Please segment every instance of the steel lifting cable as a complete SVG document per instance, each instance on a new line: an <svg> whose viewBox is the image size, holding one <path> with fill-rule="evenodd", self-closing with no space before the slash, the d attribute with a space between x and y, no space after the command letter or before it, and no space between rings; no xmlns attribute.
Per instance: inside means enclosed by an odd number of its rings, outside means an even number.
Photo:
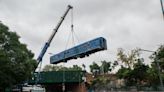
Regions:
<svg viewBox="0 0 164 92"><path fill-rule="evenodd" d="M74 30L73 26L74 28L73 21L73 10L72 8L71 15L71 32L70 32L66 43L65 52L66 50L67 49L69 42L69 41L72 36L72 44L75 45L74 37L73 32L74 34ZM65 77L65 71L64 66L65 68L65 62L67 61L64 61L63 64L63 80L62 87L62 91L65 92L65 80L66 82ZM64 59L65 57L65 53L64 54Z"/></svg>
<svg viewBox="0 0 164 92"><path fill-rule="evenodd" d="M74 31L74 22L73 18L74 20L73 10L72 8L71 15L71 27L72 39L72 44L75 45L75 37L77 40L79 44L79 40ZM78 78L79 82L79 85L78 85L80 89L80 74ZM82 92L82 91L81 90L81 92Z"/></svg>
<svg viewBox="0 0 164 92"><path fill-rule="evenodd" d="M71 15L71 26L72 38L73 43L75 46L75 39L77 39L78 44L79 42L79 41L78 37L75 32L74 29L74 17L73 10L72 8Z"/></svg>
<svg viewBox="0 0 164 92"><path fill-rule="evenodd" d="M75 45L74 41L74 37L73 34L74 30L73 17L73 9L71 12L71 27L72 39L72 44Z"/></svg>
<svg viewBox="0 0 164 92"><path fill-rule="evenodd" d="M72 39L74 46L75 44L75 40L76 38L79 44L79 39L74 30L74 23L72 22L74 22L73 18L74 20L73 10L72 8L71 15L71 27ZM101 60L99 61L103 61L101 56L100 53L101 55L100 51L98 54L100 55L96 55L95 53L96 58L98 58ZM79 88L80 86L80 80L79 82ZM96 59L96 60L97 60L98 59Z"/></svg>
<svg viewBox="0 0 164 92"><path fill-rule="evenodd" d="M74 17L73 14L73 10L72 8L71 15L71 27L72 39L72 44L75 45L75 36L79 44L79 41L74 31L74 19L73 21ZM78 85L80 89L80 74L78 78L79 82L79 85Z"/></svg>
<svg viewBox="0 0 164 92"><path fill-rule="evenodd" d="M65 50L67 49L70 39L72 39L72 45L75 45L75 37L76 39L74 30L73 17L73 8L71 11L71 30L69 34L68 39L66 43L66 47ZM77 38L77 40L78 40L78 39Z"/></svg>
<svg viewBox="0 0 164 92"><path fill-rule="evenodd" d="M75 40L76 38L79 43L79 40L74 31L74 22L73 9L71 11L71 32L70 32L66 43L65 52L66 50L67 49L69 42L69 40L72 39L72 45L75 45ZM63 69L63 81L62 85L63 89L62 87L63 92L65 91L65 80L66 82L65 77L65 69ZM65 66L65 62L67 61L63 62L63 68ZM64 54L64 59L65 57L65 53ZM80 86L80 85L79 84L79 86Z"/></svg>

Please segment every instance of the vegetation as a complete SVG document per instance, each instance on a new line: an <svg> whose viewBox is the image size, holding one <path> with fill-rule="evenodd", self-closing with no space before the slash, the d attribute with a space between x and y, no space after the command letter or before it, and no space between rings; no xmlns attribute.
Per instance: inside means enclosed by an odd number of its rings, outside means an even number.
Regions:
<svg viewBox="0 0 164 92"><path fill-rule="evenodd" d="M114 61L114 63L109 62L105 61L102 61L100 67L97 63L93 62L94 63L90 65L90 69L93 74L94 74L94 71L92 70L98 70L101 71L97 73L102 74L102 70L103 68L103 73L108 74L117 66L121 66L117 72L116 73L117 78L120 79L124 79L125 81L125 86L138 86L136 87L146 86L154 88L156 88L160 85L158 72L157 69L157 63L155 62L159 62L160 64L161 70L162 68L161 73L164 68L164 45L162 45L150 56L150 58L152 61L153 62L149 65L146 65L144 59L140 57L139 49L130 50L132 51L126 53L123 49L119 49L117 55L118 56L117 61ZM110 85L110 81L112 81L108 78L103 76L97 76L93 81L91 85L92 85L92 87L104 88L106 85ZM164 81L164 76L162 72L161 74Z"/></svg>
<svg viewBox="0 0 164 92"><path fill-rule="evenodd" d="M157 50L157 51L153 53L150 57L150 59L154 60L153 61L152 64L153 68L155 66L157 65L155 65L157 61L158 62L161 64L159 64L162 69L164 69L164 45L161 45Z"/></svg>
<svg viewBox="0 0 164 92"><path fill-rule="evenodd" d="M31 73L34 69L36 66L36 61L33 59L34 55L30 50L28 50L26 45L21 43L20 43L19 39L20 37L14 32L10 32L8 27L1 23L0 24L0 87L3 87L1 89L7 87L12 87L12 86L17 84L22 83L26 80L31 77Z"/></svg>
<svg viewBox="0 0 164 92"><path fill-rule="evenodd" d="M90 68L90 72L95 75L93 76L101 75L110 74L113 69L117 66L121 66L119 70L116 73L117 78L122 79L126 80L125 81L126 86L145 86L143 85L150 86L156 86L160 85L159 79L159 75L157 73L157 63L158 61L161 69L160 71L163 72L164 68L164 45L162 45L149 57L152 61L151 65L146 65L144 59L140 57L139 49L134 49L129 52L125 52L124 49L118 49L117 58L117 60L113 62L111 61L101 61L100 65L95 62L94 62L89 66ZM0 24L0 76L0 89L2 89L6 87L12 87L12 86L17 84L22 83L30 78L31 78L31 73L36 67L36 61L33 59L34 55L29 49L28 51L26 44L22 44L19 40L20 37L14 32L10 32L8 27L1 23ZM82 71L81 67L77 65L73 65L72 67L68 67L53 65L46 65L43 70L44 71L61 71L65 70L70 71ZM97 76L99 77L95 77L95 79L92 84L93 85L97 85L102 86L100 85L105 85L110 82L110 79L106 78L102 76ZM82 67L85 69L86 67L83 63ZM162 73L161 75L164 80L164 74Z"/></svg>
<svg viewBox="0 0 164 92"><path fill-rule="evenodd" d="M100 72L100 66L95 62L93 62L92 65L89 66L90 68L91 73L94 74L96 72Z"/></svg>
<svg viewBox="0 0 164 92"><path fill-rule="evenodd" d="M137 49L132 50L128 53L126 54L122 48L121 48L119 49L118 50L118 54L117 52L118 59L117 60L122 62L124 65L126 67L130 69L132 69L137 60L139 56L139 50Z"/></svg>
<svg viewBox="0 0 164 92"><path fill-rule="evenodd" d="M67 67L54 65L46 65L43 69L43 71L64 71L62 70L71 71L82 71L82 68L81 67L77 65L73 65L72 67Z"/></svg>
<svg viewBox="0 0 164 92"><path fill-rule="evenodd" d="M159 79L159 75L157 73L157 67L156 62L159 62L160 60L160 66L163 67L164 61L161 60L164 58L164 47L162 46L160 46L158 50L152 54L150 58L153 60L153 61L150 66L144 64L144 59L138 57L139 55L138 51L137 50L133 50L130 52L136 52L134 53L129 54L130 58L131 57L130 61L127 61L130 59L127 59L125 53L119 51L117 55L118 55L120 62L121 60L123 64L124 63L124 65L122 65L122 67L118 70L117 75L118 78L125 79L126 81L126 85L129 86L135 86L139 85L141 86L145 85L150 86L156 86L160 85ZM125 66L128 65L128 67ZM164 77L163 74L162 76ZM129 62L131 63L128 63Z"/></svg>
<svg viewBox="0 0 164 92"><path fill-rule="evenodd" d="M95 62L94 62L89 66L90 68L90 72L93 74L97 73L100 74L109 74L118 64L118 62L116 61L113 63L109 61L107 61L103 60L105 61L101 61L101 65L99 65Z"/></svg>

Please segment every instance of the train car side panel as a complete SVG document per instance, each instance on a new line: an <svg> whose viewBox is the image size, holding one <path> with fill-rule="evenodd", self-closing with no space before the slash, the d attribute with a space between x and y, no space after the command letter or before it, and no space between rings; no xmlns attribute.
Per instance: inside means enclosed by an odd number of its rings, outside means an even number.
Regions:
<svg viewBox="0 0 164 92"><path fill-rule="evenodd" d="M50 62L51 64L55 64L57 63L66 61L71 59L75 59L81 57L89 56L89 55L98 51L105 50L107 49L106 40L104 38L100 37L101 38L97 38L93 40L89 41L74 47L59 53L50 57Z"/></svg>

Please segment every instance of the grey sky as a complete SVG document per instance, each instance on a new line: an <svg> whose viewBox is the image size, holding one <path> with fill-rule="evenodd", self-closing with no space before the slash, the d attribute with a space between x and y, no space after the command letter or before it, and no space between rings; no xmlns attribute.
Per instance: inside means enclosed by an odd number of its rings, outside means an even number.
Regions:
<svg viewBox="0 0 164 92"><path fill-rule="evenodd" d="M78 35L79 43L76 39L76 44L78 44L100 36L105 37L108 43L108 51L99 52L86 58L82 59L72 60L65 64L66 66L70 66L74 64L80 65L84 63L84 64L88 65L92 63L92 61L106 60L111 61L115 60L116 56L117 48L123 48L127 50L130 50L137 47L144 48L152 50L156 50L159 44L163 44L164 40L164 31L163 33L164 26L164 22L162 18L161 6L160 5L160 0L0 0L0 20L5 24L9 26L11 31L16 31L21 37L21 41L27 44L29 49L31 49L35 54L36 59L41 50L45 42L49 37L53 29L56 25L65 11L68 4L74 5L74 30L77 37ZM68 36L71 30L70 27L71 16L70 18L71 13L69 13L59 30L54 39L43 60L43 65L49 64L49 59L50 55L47 53L57 53L65 49ZM146 58L152 53L145 53L141 54Z"/></svg>

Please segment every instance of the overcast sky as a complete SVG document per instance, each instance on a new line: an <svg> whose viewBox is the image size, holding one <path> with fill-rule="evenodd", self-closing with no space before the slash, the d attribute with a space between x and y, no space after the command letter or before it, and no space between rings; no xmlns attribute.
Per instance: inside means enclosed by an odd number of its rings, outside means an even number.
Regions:
<svg viewBox="0 0 164 92"><path fill-rule="evenodd" d="M144 49L155 50L159 47L158 46L164 43L164 21L162 17L162 13L160 4L160 0L0 0L0 20L6 25L10 27L10 31L16 31L21 38L20 41L28 45L28 48L35 53L35 58L37 58L44 44L48 39L51 33L64 13L66 9L68 4L71 4L74 8L73 12L74 18L73 17L74 23L74 32L76 35L75 43L76 45L100 36L106 38L108 47L108 50L106 51L99 52L90 56L86 58L68 61L66 64L61 64L59 65L71 66L75 64L81 65L86 64L87 66L93 62L93 61L97 61L98 64L100 60L114 61L116 58L117 48L122 48L126 50L130 50L139 47ZM49 58L51 55L47 53L52 53L54 54L64 50L69 47L73 46L71 38L68 46L66 46L67 40L68 42L68 37L71 32L71 27L70 29L71 21L71 13L70 11L63 23L58 32L54 38L51 45L48 50L43 59L43 65L50 64ZM151 53L143 52L142 54L144 58L148 58Z"/></svg>

